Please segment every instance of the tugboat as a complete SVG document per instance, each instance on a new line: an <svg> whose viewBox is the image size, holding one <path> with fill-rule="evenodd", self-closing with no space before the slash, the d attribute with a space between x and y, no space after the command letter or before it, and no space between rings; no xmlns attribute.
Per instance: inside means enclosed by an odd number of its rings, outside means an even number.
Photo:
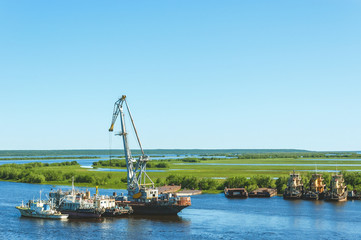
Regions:
<svg viewBox="0 0 361 240"><path fill-rule="evenodd" d="M361 200L361 195L358 191L357 193L357 190L352 190L354 191L348 191L347 201L348 200Z"/></svg>
<svg viewBox="0 0 361 240"><path fill-rule="evenodd" d="M103 213L102 209L97 208L94 206L94 202L92 199L84 197L82 193L76 193L73 188L71 192L70 193L68 192L64 193L62 197L59 201L58 209L62 212L65 213L69 214L69 218L100 218L102 213Z"/></svg>
<svg viewBox="0 0 361 240"><path fill-rule="evenodd" d="M73 179L72 190L67 192L62 192L60 189L55 192L49 192L49 198L57 204L57 209L64 213L69 214L69 218L90 218L111 217L115 217L120 216L124 214L130 214L133 212L132 208L128 206L122 207L117 207L115 204L115 197L104 196L98 194L98 189L96 186L96 194L92 198L89 191L83 192L79 192L74 189L74 181Z"/></svg>
<svg viewBox="0 0 361 240"><path fill-rule="evenodd" d="M325 199L327 201L346 201L347 199L348 192L347 190L347 186L345 186L343 176L344 175L340 174L338 175L333 175L331 180L329 192L328 190L327 193L326 192Z"/></svg>
<svg viewBox="0 0 361 240"><path fill-rule="evenodd" d="M248 193L245 188L229 188L225 187L224 192L225 196L228 198L248 198Z"/></svg>
<svg viewBox="0 0 361 240"><path fill-rule="evenodd" d="M304 192L302 196L302 199L309 200L320 200L324 199L325 193L325 188L326 184L323 183L324 178L323 180L322 174L313 174L309 182L309 190Z"/></svg>
<svg viewBox="0 0 361 240"><path fill-rule="evenodd" d="M38 218L53 219L64 219L68 218L68 214L64 214L54 209L52 201L42 201L40 196L40 198L38 201L30 200L25 206L22 202L21 206L16 206L16 209L20 210L21 216L28 217ZM41 193L40 191L40 195L41 197Z"/></svg>
<svg viewBox="0 0 361 240"><path fill-rule="evenodd" d="M291 173L287 183L287 187L284 192L283 197L285 199L299 199L302 197L303 189L303 182L300 176L301 175L297 173L296 174L294 170L293 173Z"/></svg>
<svg viewBox="0 0 361 240"><path fill-rule="evenodd" d="M126 96L124 95L115 102L112 120L109 132L113 132L114 126L119 116L120 122L120 133L115 134L121 136L122 136L127 170L127 185L128 195L117 199L116 205L120 207L131 206L135 214L160 215L172 215L176 214L185 208L191 205L191 201L190 197L180 197L173 193L161 194L158 193L158 189L155 188L154 183L146 173L146 165L150 158L144 152L131 114L126 100ZM133 158L128 143L128 133L125 127L125 121L123 109L123 105L125 105L137 140L142 154L138 159Z"/></svg>

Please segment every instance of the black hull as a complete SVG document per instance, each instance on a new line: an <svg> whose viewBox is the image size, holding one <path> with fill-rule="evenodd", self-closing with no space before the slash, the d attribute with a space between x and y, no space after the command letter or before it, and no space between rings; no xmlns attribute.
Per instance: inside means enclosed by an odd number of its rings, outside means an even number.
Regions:
<svg viewBox="0 0 361 240"><path fill-rule="evenodd" d="M102 212L101 217L119 217L127 215L129 215L133 212L129 211L107 211L103 213Z"/></svg>
<svg viewBox="0 0 361 240"><path fill-rule="evenodd" d="M101 216L101 214L96 212L85 212L69 211L60 211L64 214L68 214L70 216L67 218L72 219L77 219L94 218L100 218Z"/></svg>
<svg viewBox="0 0 361 240"><path fill-rule="evenodd" d="M338 196L327 196L325 197L325 201L331 201L338 202L347 201L347 193L346 195Z"/></svg>
<svg viewBox="0 0 361 240"><path fill-rule="evenodd" d="M302 197L303 200L323 200L325 196L324 193L317 193L313 192L309 192L302 195Z"/></svg>
<svg viewBox="0 0 361 240"><path fill-rule="evenodd" d="M133 214L138 215L176 215L182 210L187 207L189 206L187 205L170 205L151 203L152 204L142 203L128 202L119 205L127 205L133 208Z"/></svg>
<svg viewBox="0 0 361 240"><path fill-rule="evenodd" d="M228 198L233 199L246 199L249 197L247 196L236 196L224 195Z"/></svg>
<svg viewBox="0 0 361 240"><path fill-rule="evenodd" d="M230 188L232 189L225 188L224 193L225 197L230 198L234 198L243 199L248 198L248 192L243 188Z"/></svg>
<svg viewBox="0 0 361 240"><path fill-rule="evenodd" d="M312 200L310 201L315 200L320 200L318 196L302 196L302 199L305 200Z"/></svg>
<svg viewBox="0 0 361 240"><path fill-rule="evenodd" d="M277 195L278 194L272 194L266 193L268 194L249 194L248 197L251 198L270 198Z"/></svg>
<svg viewBox="0 0 361 240"><path fill-rule="evenodd" d="M361 196L349 196L348 195L347 200L361 200Z"/></svg>
<svg viewBox="0 0 361 240"><path fill-rule="evenodd" d="M301 193L299 194L290 195L288 194L284 194L283 197L285 200L295 200L300 199L302 198L302 194Z"/></svg>

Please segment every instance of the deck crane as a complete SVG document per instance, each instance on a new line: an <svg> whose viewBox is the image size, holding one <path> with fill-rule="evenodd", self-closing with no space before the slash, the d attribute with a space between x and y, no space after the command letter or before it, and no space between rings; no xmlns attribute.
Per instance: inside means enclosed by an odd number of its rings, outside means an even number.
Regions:
<svg viewBox="0 0 361 240"><path fill-rule="evenodd" d="M146 201L152 196L158 196L158 191L154 187L154 183L146 173L146 164L150 160L149 156L145 155L133 120L129 107L126 100L126 96L124 95L116 101L114 105L113 115L111 125L108 132L113 132L115 123L119 117L121 126L121 130L119 134L115 134L122 136L124 148L125 158L127 170L127 180L128 200L133 201ZM125 105L135 133L142 155L137 159L133 158L128 143L128 137L127 139L128 132L126 131L125 120L123 109L124 104Z"/></svg>

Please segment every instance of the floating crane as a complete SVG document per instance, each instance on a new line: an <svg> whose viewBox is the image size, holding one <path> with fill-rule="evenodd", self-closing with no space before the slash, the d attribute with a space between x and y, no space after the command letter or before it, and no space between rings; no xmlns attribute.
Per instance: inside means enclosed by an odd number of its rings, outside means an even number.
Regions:
<svg viewBox="0 0 361 240"><path fill-rule="evenodd" d="M147 196L144 196L145 191L148 187L153 190L151 194L157 194L157 190L154 187L154 183L151 179L146 172L146 164L150 160L149 156L145 155L133 120L129 107L126 100L126 96L124 95L114 103L114 107L112 121L108 132L113 132L115 123L119 116L121 127L121 131L117 135L122 136L124 148L126 165L127 169L127 180L128 200L139 199L143 196L142 195L147 198ZM128 137L127 139L128 132L126 131L125 120L123 109L124 103L128 113L142 154L137 160L132 157L131 151L128 144ZM147 179L149 181L147 184Z"/></svg>
<svg viewBox="0 0 361 240"><path fill-rule="evenodd" d="M131 206L135 214L162 215L169 215L176 214L185 208L191 205L191 201L190 197L179 197L174 193L158 194L158 189L154 188L154 183L146 172L146 164L150 160L149 156L145 155L126 99L126 95L124 95L114 103L114 107L112 121L109 129L110 133L114 131L114 126L118 118L120 119L120 132L115 135L122 136L127 170L127 186L128 194L127 198L122 197L118 200L115 201L118 206ZM128 133L126 130L124 113L123 108L125 106L132 124L133 129L134 131L142 154L137 159L133 158L128 143Z"/></svg>

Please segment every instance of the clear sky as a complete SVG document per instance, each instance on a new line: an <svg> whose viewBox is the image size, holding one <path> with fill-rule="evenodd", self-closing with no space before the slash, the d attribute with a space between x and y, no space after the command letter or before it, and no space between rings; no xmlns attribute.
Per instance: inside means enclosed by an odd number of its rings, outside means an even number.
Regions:
<svg viewBox="0 0 361 240"><path fill-rule="evenodd" d="M312 150L361 150L361 2L357 0L333 0L271 1L267 0L205 1L94 1L2 0L0 6L0 149L100 149L109 147L109 129L114 103L123 93L127 96L144 148L292 148ZM120 147L120 138L112 138L112 148ZM131 147L136 146L132 136Z"/></svg>

